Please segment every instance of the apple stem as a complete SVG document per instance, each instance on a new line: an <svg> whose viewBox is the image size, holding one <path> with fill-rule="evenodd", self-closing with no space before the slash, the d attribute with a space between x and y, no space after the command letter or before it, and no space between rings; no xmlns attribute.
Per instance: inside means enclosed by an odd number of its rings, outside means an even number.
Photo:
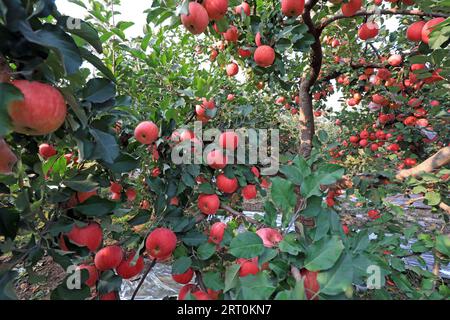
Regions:
<svg viewBox="0 0 450 320"><path fill-rule="evenodd" d="M145 280L148 275L154 266L156 265L157 259L155 259L157 258L153 259L151 263L146 270L139 283L132 295L131 300L135 300L135 298L137 294Z"/></svg>

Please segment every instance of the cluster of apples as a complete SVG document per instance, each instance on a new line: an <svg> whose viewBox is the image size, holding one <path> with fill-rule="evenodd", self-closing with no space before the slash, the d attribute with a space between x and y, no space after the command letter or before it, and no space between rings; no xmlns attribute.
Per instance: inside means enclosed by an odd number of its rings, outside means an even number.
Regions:
<svg viewBox="0 0 450 320"><path fill-rule="evenodd" d="M18 133L35 136L39 136L46 135L55 131L61 127L65 120L67 112L67 107L63 96L60 91L50 85L36 81L18 80L14 80L9 83L19 89L23 96L22 99L10 102L7 108L8 114L10 118L12 130ZM0 139L0 174L10 175L17 160L17 158L5 140Z"/></svg>
<svg viewBox="0 0 450 320"><path fill-rule="evenodd" d="M206 29L211 21L217 22L224 18L228 11L228 0L204 0L201 4L193 1L189 3L188 10L188 14L181 14L181 21L187 30L196 35L203 33ZM264 68L269 67L274 63L276 57L274 49L268 45L262 44L261 40L261 36L258 32L255 38L257 48L254 50L253 55L254 60L257 65ZM284 16L289 17L296 17L302 14L304 10L305 0L281 0L281 10ZM225 32L220 32L215 22L213 25L214 30L222 35L223 39L229 43L237 44L240 36L238 28L232 24ZM250 17L251 11L250 5L245 1L234 8L234 14L240 16L242 13ZM236 62L232 62L226 66L226 74L231 77L237 75L239 71L239 67ZM237 48L238 55L244 58L250 57L253 50L249 50L247 46ZM211 62L215 60L218 54L217 49L212 49L210 57ZM223 50L224 46L223 43L219 46L219 50Z"/></svg>
<svg viewBox="0 0 450 320"><path fill-rule="evenodd" d="M407 39L414 42L419 42L421 41L428 44L430 39L430 35L434 29L436 25L444 21L444 18L439 17L431 19L427 22L422 20L414 23L409 26L407 30L406 35Z"/></svg>
<svg viewBox="0 0 450 320"><path fill-rule="evenodd" d="M286 110L290 111L291 115L295 115L297 114L299 110L299 106L301 101L299 96L300 95L296 94L291 97L291 102L288 102L285 97L281 96L276 99L275 102L278 105L283 105L283 108Z"/></svg>

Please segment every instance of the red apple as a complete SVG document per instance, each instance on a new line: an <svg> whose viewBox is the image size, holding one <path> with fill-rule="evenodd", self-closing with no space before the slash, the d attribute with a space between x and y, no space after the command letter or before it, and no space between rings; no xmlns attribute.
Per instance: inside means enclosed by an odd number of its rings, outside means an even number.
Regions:
<svg viewBox="0 0 450 320"><path fill-rule="evenodd" d="M189 283L192 279L194 274L194 272L192 268L189 268L185 273L181 274L172 274L172 277L174 281L181 284L185 284Z"/></svg>
<svg viewBox="0 0 450 320"><path fill-rule="evenodd" d="M226 227L227 229L227 224L226 224L222 222L215 222L211 227L208 241L216 244L220 244L222 242L224 235Z"/></svg>
<svg viewBox="0 0 450 320"><path fill-rule="evenodd" d="M242 188L242 192L241 192L244 199L249 200L256 198L257 194L257 190L255 185L252 185L250 184Z"/></svg>
<svg viewBox="0 0 450 320"><path fill-rule="evenodd" d="M239 136L234 132L225 132L221 134L219 138L219 144L223 149L236 150L239 140Z"/></svg>
<svg viewBox="0 0 450 320"><path fill-rule="evenodd" d="M86 285L90 287L94 287L95 286L99 276L98 273L98 271L94 265L81 264L81 265L76 268L79 270L86 270L89 272L89 276L85 283Z"/></svg>
<svg viewBox="0 0 450 320"><path fill-rule="evenodd" d="M111 245L113 246L108 246L103 248L96 253L94 261L96 268L101 271L104 271L118 267L121 262L123 258L123 253L122 248L116 245Z"/></svg>
<svg viewBox="0 0 450 320"><path fill-rule="evenodd" d="M64 122L67 113L67 109L64 97L57 89L47 84L36 82L32 82L25 80L16 80L11 83L22 92L24 99L11 102L8 107L8 111L14 131L19 133L36 136L39 135L45 135L53 132L60 128Z"/></svg>
<svg viewBox="0 0 450 320"><path fill-rule="evenodd" d="M436 18L432 19L425 24L421 32L421 38L424 43L428 44L429 42L429 38L431 33L434 29L434 26L446 20L444 19L446 18L438 17L440 18Z"/></svg>
<svg viewBox="0 0 450 320"><path fill-rule="evenodd" d="M209 153L208 153L206 161L209 166L214 169L222 169L226 167L227 163L227 156L223 154L220 150L214 150Z"/></svg>
<svg viewBox="0 0 450 320"><path fill-rule="evenodd" d="M342 5L341 9L344 16L349 17L354 15L357 11L361 9L362 5L362 1L360 0L349 0L348 2Z"/></svg>
<svg viewBox="0 0 450 320"><path fill-rule="evenodd" d="M250 16L251 13L250 10L251 9L249 4L245 2L242 2L241 4L235 7L235 13L240 15L242 10L248 16Z"/></svg>
<svg viewBox="0 0 450 320"><path fill-rule="evenodd" d="M55 148L51 145L47 144L41 144L39 147L39 154L40 154L42 158L47 159L57 154L57 152Z"/></svg>
<svg viewBox="0 0 450 320"><path fill-rule="evenodd" d="M263 241L264 246L270 248L276 246L279 242L283 240L283 237L278 230L271 228L261 228L263 229L259 229L256 233Z"/></svg>
<svg viewBox="0 0 450 320"><path fill-rule="evenodd" d="M296 17L302 14L304 9L305 1L306 0L282 0L281 2L281 6L282 12L285 16L290 17Z"/></svg>
<svg viewBox="0 0 450 320"><path fill-rule="evenodd" d="M225 174L221 174L217 176L216 181L217 188L222 192L225 193L233 193L237 190L239 186L237 178L227 178Z"/></svg>
<svg viewBox="0 0 450 320"><path fill-rule="evenodd" d="M214 20L221 20L225 15L227 11L228 7L228 0L203 0L203 5L208 13L209 19Z"/></svg>
<svg viewBox="0 0 450 320"><path fill-rule="evenodd" d="M208 215L212 215L216 213L220 206L220 201L219 197L215 194L200 194L198 198L198 207L202 213Z"/></svg>
<svg viewBox="0 0 450 320"><path fill-rule="evenodd" d="M159 260L164 260L168 258L176 248L177 238L175 234L172 230L165 228L157 228L150 233L146 240L146 250L150 256Z"/></svg>
<svg viewBox="0 0 450 320"><path fill-rule="evenodd" d="M157 140L159 135L159 130L157 126L153 122L149 121L144 121L139 124L135 129L134 134L137 141L143 144L147 144L147 145L151 144Z"/></svg>
<svg viewBox="0 0 450 320"><path fill-rule="evenodd" d="M251 261L247 261L242 263L240 268L239 271L239 276L241 277L245 277L249 275L255 275L260 271L257 263Z"/></svg>
<svg viewBox="0 0 450 320"><path fill-rule="evenodd" d="M257 65L261 67L267 67L271 66L274 62L275 58L275 52L273 48L269 46L265 45L261 45L255 50L254 55L254 59Z"/></svg>
<svg viewBox="0 0 450 320"><path fill-rule="evenodd" d="M237 64L233 62L233 63L227 65L226 70L227 75L231 77L237 75L239 71L239 68Z"/></svg>
<svg viewBox="0 0 450 320"><path fill-rule="evenodd" d="M74 225L71 231L66 235L69 240L73 243L81 247L86 247L92 252L96 251L101 244L103 239L102 229L97 223L93 222L84 227L79 227Z"/></svg>
<svg viewBox="0 0 450 320"><path fill-rule="evenodd" d="M18 160L16 156L12 151L9 146L4 140L4 139L0 137L0 174L9 175L13 173L12 170L14 166L17 161Z"/></svg>
<svg viewBox="0 0 450 320"><path fill-rule="evenodd" d="M192 34L197 35L203 33L206 29L209 23L209 18L208 13L204 7L200 4L193 1L189 3L189 11L188 15L182 14L181 17L181 21L185 28L189 30Z"/></svg>
<svg viewBox="0 0 450 320"><path fill-rule="evenodd" d="M124 279L129 279L134 277L141 273L144 268L144 258L140 255L134 264L133 265L133 261L135 257L136 253L135 251L130 251L124 256L122 261L120 263L116 269L117 274Z"/></svg>

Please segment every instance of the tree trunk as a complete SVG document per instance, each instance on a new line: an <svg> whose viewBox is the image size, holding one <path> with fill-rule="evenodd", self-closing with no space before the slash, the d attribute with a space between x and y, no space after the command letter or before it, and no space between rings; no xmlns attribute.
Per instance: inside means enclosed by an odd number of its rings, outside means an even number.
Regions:
<svg viewBox="0 0 450 320"><path fill-rule="evenodd" d="M303 81L300 87L300 92L299 96L301 101L299 113L300 117L300 121L299 125L300 131L300 141L299 154L306 158L310 156L312 149L312 140L315 133L314 118L313 114L312 101L312 97L308 87L305 85L307 81Z"/></svg>
<svg viewBox="0 0 450 320"><path fill-rule="evenodd" d="M435 154L426 160L415 167L409 169L401 170L396 176L397 179L402 180L408 177L412 176L416 176L424 172L429 173L450 163L450 147L444 147Z"/></svg>

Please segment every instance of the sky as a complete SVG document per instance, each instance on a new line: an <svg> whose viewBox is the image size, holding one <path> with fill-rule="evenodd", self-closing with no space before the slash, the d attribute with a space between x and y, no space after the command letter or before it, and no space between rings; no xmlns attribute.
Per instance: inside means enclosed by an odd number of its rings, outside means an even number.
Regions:
<svg viewBox="0 0 450 320"><path fill-rule="evenodd" d="M116 19L119 21L131 21L135 23L134 25L125 31L126 37L135 37L143 35L143 28L146 23L146 16L144 10L149 8L152 2L151 0L122 0L120 6L114 9L122 14ZM86 10L79 6L69 2L68 0L56 0L56 4L60 12L75 18L84 18L87 14ZM342 107L338 100L343 97L341 91L338 91L329 97L326 103L327 105L332 107L333 110L338 110ZM385 21L385 27L391 31L393 31L398 27L398 23L396 17L391 17ZM242 72L236 77L238 81L244 81L244 76Z"/></svg>

